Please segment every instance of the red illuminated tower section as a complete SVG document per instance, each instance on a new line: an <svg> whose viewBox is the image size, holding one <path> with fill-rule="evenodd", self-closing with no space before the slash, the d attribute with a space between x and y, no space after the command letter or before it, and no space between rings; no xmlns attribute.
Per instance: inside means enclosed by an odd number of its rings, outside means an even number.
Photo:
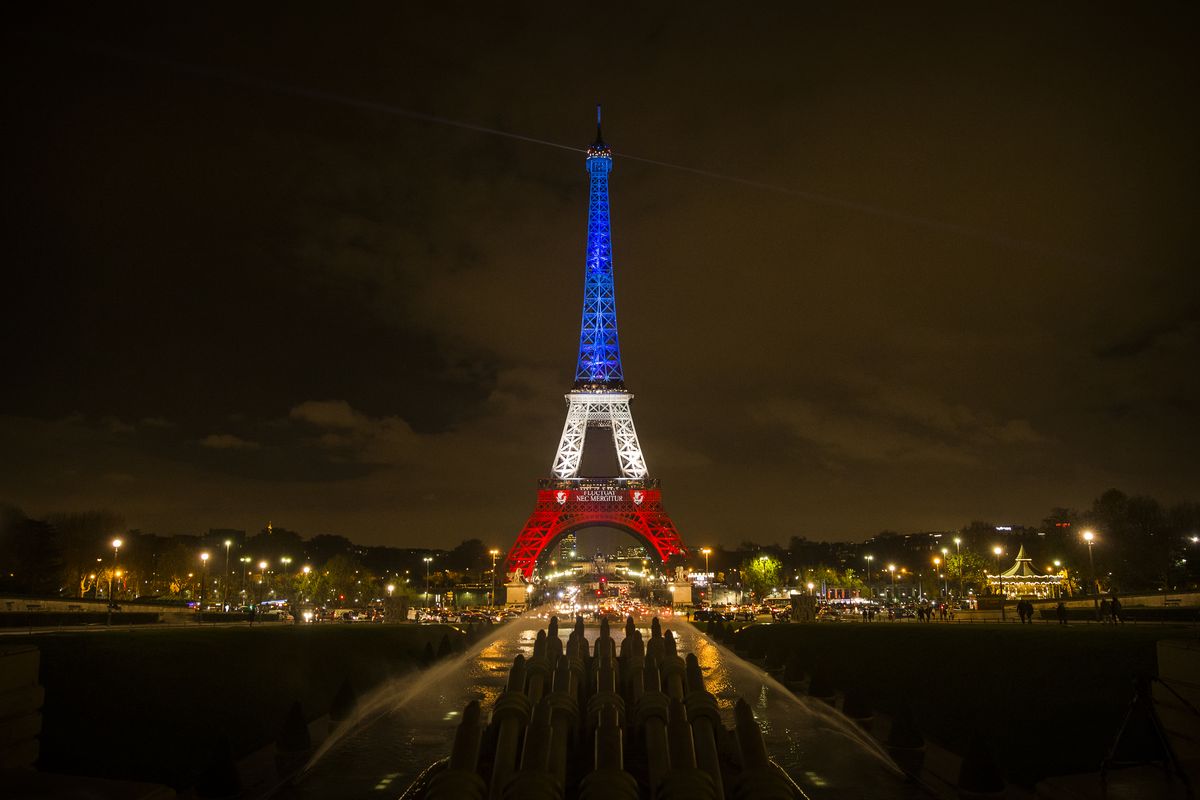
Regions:
<svg viewBox="0 0 1200 800"><path fill-rule="evenodd" d="M608 187L608 178L612 168L612 151L601 138L599 112L597 108L597 139L587 151L586 167L590 177L587 252L585 262L584 302L574 388L564 396L568 405L565 425L552 468L552 478L540 480L536 506L506 558L507 573L519 572L528 580L542 552L566 534L587 527L609 527L622 530L644 541L662 561L686 551L672 521L663 507L659 482L649 476L630 410L632 395L625 387L617 330ZM610 431L620 473L607 477L582 477L580 472L588 431L598 429Z"/></svg>

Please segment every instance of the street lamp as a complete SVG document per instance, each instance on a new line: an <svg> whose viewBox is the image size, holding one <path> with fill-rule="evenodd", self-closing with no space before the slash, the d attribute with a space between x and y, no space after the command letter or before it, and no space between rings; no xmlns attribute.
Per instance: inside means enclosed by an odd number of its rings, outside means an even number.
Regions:
<svg viewBox="0 0 1200 800"><path fill-rule="evenodd" d="M867 587L873 597L874 595L873 589L871 586L871 563L874 559L874 555L865 555L864 559L867 565Z"/></svg>
<svg viewBox="0 0 1200 800"><path fill-rule="evenodd" d="M940 566L942 562L941 558L935 556L932 560L935 567L935 575L938 575L940 572ZM943 594L945 594L946 590L944 585L943 590Z"/></svg>
<svg viewBox="0 0 1200 800"><path fill-rule="evenodd" d="M200 559L202 563L201 588L201 594L200 598L199 611L203 614L206 597L206 574L207 564L210 554L206 551L200 553Z"/></svg>
<svg viewBox="0 0 1200 800"><path fill-rule="evenodd" d="M1091 575L1094 590L1098 591L1098 584L1095 570L1093 552L1093 547L1095 536L1094 532L1090 530L1086 530L1081 534L1088 548L1089 560Z"/></svg>
<svg viewBox="0 0 1200 800"><path fill-rule="evenodd" d="M498 549L494 548L488 551L492 558L491 582L489 606L495 607L496 583L496 562L497 558L500 553Z"/></svg>
<svg viewBox="0 0 1200 800"><path fill-rule="evenodd" d="M120 538L114 538L111 543L114 550L113 566L110 572L109 588L108 591L109 605L111 606L113 602L113 579L119 555L119 550L123 543Z"/></svg>
<svg viewBox="0 0 1200 800"><path fill-rule="evenodd" d="M243 606L245 605L246 595L246 588L247 576L250 564L253 559L249 556L244 556L239 558L239 560L243 565L243 577L241 585L241 594Z"/></svg>
<svg viewBox="0 0 1200 800"><path fill-rule="evenodd" d="M261 560L258 565L260 570L260 575L258 599L258 604L261 605L263 599L264 585L266 581L266 571L269 563L265 560Z"/></svg>
<svg viewBox="0 0 1200 800"><path fill-rule="evenodd" d="M889 564L887 567L891 577L891 600L894 604L896 595L895 584L895 572L896 568L894 564Z"/></svg>
<svg viewBox="0 0 1200 800"><path fill-rule="evenodd" d="M230 549L232 544L232 540L226 539L224 542L226 552L225 557L225 568L221 584L222 586L222 599L225 610L229 610L228 592L229 576L229 565Z"/></svg>
<svg viewBox="0 0 1200 800"><path fill-rule="evenodd" d="M960 547L962 541L960 537L955 537L953 540L956 546L956 556L958 561L959 573L959 597L961 601L963 594L963 563L961 557L961 551Z"/></svg>
<svg viewBox="0 0 1200 800"><path fill-rule="evenodd" d="M1002 553L1002 549L999 545L993 547L993 552L996 556L997 574L999 585L1001 620L1005 622L1005 599L1003 587L1003 576L1000 567L1000 557Z"/></svg>
<svg viewBox="0 0 1200 800"><path fill-rule="evenodd" d="M1094 594L1094 604L1096 611L1097 619L1099 619L1099 586L1094 563L1093 551L1093 547L1095 536L1094 532L1090 530L1086 530L1081 534L1088 547L1089 561Z"/></svg>
<svg viewBox="0 0 1200 800"><path fill-rule="evenodd" d="M430 597L430 565L433 559L429 556L425 556L423 560L426 566L426 590L425 594L426 598L426 606L429 607Z"/></svg>

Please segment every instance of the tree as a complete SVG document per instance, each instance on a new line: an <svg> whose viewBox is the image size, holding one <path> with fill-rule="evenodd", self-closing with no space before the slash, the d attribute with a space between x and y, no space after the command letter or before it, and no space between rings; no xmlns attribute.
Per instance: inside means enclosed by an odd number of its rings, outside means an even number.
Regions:
<svg viewBox="0 0 1200 800"><path fill-rule="evenodd" d="M0 572L0 586L8 591L35 594L57 594L64 585L60 580L63 575L63 562L54 538L54 529L47 523L27 518L20 510L9 506L0 506L0 564L3 568ZM72 583L68 581L65 585L68 590L72 588Z"/></svg>
<svg viewBox="0 0 1200 800"><path fill-rule="evenodd" d="M974 587L980 592L986 585L986 576L995 566L993 560L988 559L973 550L963 550L961 554L951 553L946 557L945 566L946 581L953 586L959 579L961 573L964 590Z"/></svg>
<svg viewBox="0 0 1200 800"><path fill-rule="evenodd" d="M323 564L338 555L350 555L353 549L353 545L351 541L343 536L331 534L318 534L310 539L304 546L305 555L313 564Z"/></svg>
<svg viewBox="0 0 1200 800"><path fill-rule="evenodd" d="M449 552L444 561L444 568L466 572L471 570L482 569L485 562L490 568L490 557L487 551L488 549L481 540L472 538L463 541Z"/></svg>
<svg viewBox="0 0 1200 800"><path fill-rule="evenodd" d="M54 540L62 561L56 577L64 587L76 587L82 577L96 571L98 566L111 567L112 551L110 544L114 537L119 537L124 527L124 520L119 514L105 510L50 515L46 521L55 531ZM97 558L103 559L98 565Z"/></svg>
<svg viewBox="0 0 1200 800"><path fill-rule="evenodd" d="M745 587L752 590L759 599L763 598L773 589L778 588L780 582L781 562L778 558L765 554L743 560L741 568L742 580Z"/></svg>

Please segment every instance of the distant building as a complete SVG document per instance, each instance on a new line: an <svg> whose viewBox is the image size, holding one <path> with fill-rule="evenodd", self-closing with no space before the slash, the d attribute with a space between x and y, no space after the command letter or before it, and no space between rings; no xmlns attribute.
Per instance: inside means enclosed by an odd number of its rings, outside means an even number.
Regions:
<svg viewBox="0 0 1200 800"><path fill-rule="evenodd" d="M558 560L564 562L572 561L578 559L578 544L576 535L573 532L565 536L560 542Z"/></svg>
<svg viewBox="0 0 1200 800"><path fill-rule="evenodd" d="M615 558L619 560L626 560L643 559L648 558L647 548L643 545L631 544L630 545L618 547L616 551Z"/></svg>

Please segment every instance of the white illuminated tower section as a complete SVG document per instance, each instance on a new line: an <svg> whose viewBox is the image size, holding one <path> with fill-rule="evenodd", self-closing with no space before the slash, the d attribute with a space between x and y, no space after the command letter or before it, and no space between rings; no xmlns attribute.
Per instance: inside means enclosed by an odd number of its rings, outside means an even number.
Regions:
<svg viewBox="0 0 1200 800"><path fill-rule="evenodd" d="M650 478L629 407L633 396L624 385L616 316L608 180L613 165L611 149L602 140L598 107L596 140L587 150L586 166L590 180L587 247L580 341L573 388L565 396L568 406L565 424L552 467L552 478L541 481L537 505L506 560L508 571L531 575L540 553L560 537L586 526L606 526L622 529L647 542L663 561L685 551L674 525L662 507L658 481ZM589 428L610 431L617 456L619 475L600 478L579 475Z"/></svg>

